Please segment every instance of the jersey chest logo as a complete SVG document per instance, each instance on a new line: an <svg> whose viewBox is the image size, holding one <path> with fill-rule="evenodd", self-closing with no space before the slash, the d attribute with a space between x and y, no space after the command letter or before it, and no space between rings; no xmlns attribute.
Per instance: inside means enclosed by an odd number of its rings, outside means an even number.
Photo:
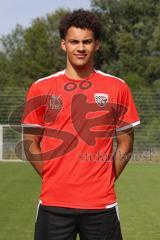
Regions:
<svg viewBox="0 0 160 240"><path fill-rule="evenodd" d="M50 98L49 108L51 109L60 110L61 109L63 104L61 99L59 98L62 96L58 96L52 95Z"/></svg>
<svg viewBox="0 0 160 240"><path fill-rule="evenodd" d="M99 105L97 106L103 107L107 104L108 100L108 94L102 93L95 93L94 96L95 102Z"/></svg>

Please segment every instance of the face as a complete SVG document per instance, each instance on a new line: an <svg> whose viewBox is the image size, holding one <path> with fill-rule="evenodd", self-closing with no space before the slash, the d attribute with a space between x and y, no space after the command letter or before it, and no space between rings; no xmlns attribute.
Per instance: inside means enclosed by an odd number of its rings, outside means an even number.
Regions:
<svg viewBox="0 0 160 240"><path fill-rule="evenodd" d="M99 49L99 41L97 40L95 40L94 35L92 31L88 29L82 29L74 27L70 27L67 32L66 38L61 40L61 45L62 49L66 52L67 58L67 65L71 65L74 67L82 68L83 67L92 66L93 64L95 52Z"/></svg>

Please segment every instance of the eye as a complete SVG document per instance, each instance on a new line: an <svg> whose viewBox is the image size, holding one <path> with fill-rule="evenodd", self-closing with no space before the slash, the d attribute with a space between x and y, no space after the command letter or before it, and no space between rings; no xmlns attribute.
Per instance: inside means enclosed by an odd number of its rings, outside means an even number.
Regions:
<svg viewBox="0 0 160 240"><path fill-rule="evenodd" d="M84 42L82 43L87 44L91 44L93 42L92 39L87 39L89 40L84 40Z"/></svg>
<svg viewBox="0 0 160 240"><path fill-rule="evenodd" d="M78 43L78 41L76 40L72 40L69 42L73 45L79 44Z"/></svg>

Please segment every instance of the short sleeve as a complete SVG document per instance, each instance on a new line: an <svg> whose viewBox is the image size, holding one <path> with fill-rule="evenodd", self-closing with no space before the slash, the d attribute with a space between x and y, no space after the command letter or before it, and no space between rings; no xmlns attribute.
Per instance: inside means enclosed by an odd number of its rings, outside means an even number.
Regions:
<svg viewBox="0 0 160 240"><path fill-rule="evenodd" d="M44 115L45 111L44 98L40 93L37 84L33 83L29 89L26 95L26 99L24 109L22 120L22 125L25 126L38 126L43 127L44 125Z"/></svg>
<svg viewBox="0 0 160 240"><path fill-rule="evenodd" d="M122 131L129 128L136 126L139 124L140 124L140 120L135 105L131 92L127 84L125 83L124 83L119 92L117 102L117 112L116 127L116 131Z"/></svg>

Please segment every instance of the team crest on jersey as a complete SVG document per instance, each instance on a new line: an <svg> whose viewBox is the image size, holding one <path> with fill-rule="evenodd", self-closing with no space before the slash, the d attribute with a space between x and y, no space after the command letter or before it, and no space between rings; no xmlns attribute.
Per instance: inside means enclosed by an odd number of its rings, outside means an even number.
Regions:
<svg viewBox="0 0 160 240"><path fill-rule="evenodd" d="M62 96L57 96L53 95L50 97L50 101L49 105L50 109L54 109L59 110L61 109L63 104L61 99L59 98Z"/></svg>
<svg viewBox="0 0 160 240"><path fill-rule="evenodd" d="M99 105L97 106L103 107L107 104L108 100L108 94L102 93L98 93L94 94L95 102Z"/></svg>

